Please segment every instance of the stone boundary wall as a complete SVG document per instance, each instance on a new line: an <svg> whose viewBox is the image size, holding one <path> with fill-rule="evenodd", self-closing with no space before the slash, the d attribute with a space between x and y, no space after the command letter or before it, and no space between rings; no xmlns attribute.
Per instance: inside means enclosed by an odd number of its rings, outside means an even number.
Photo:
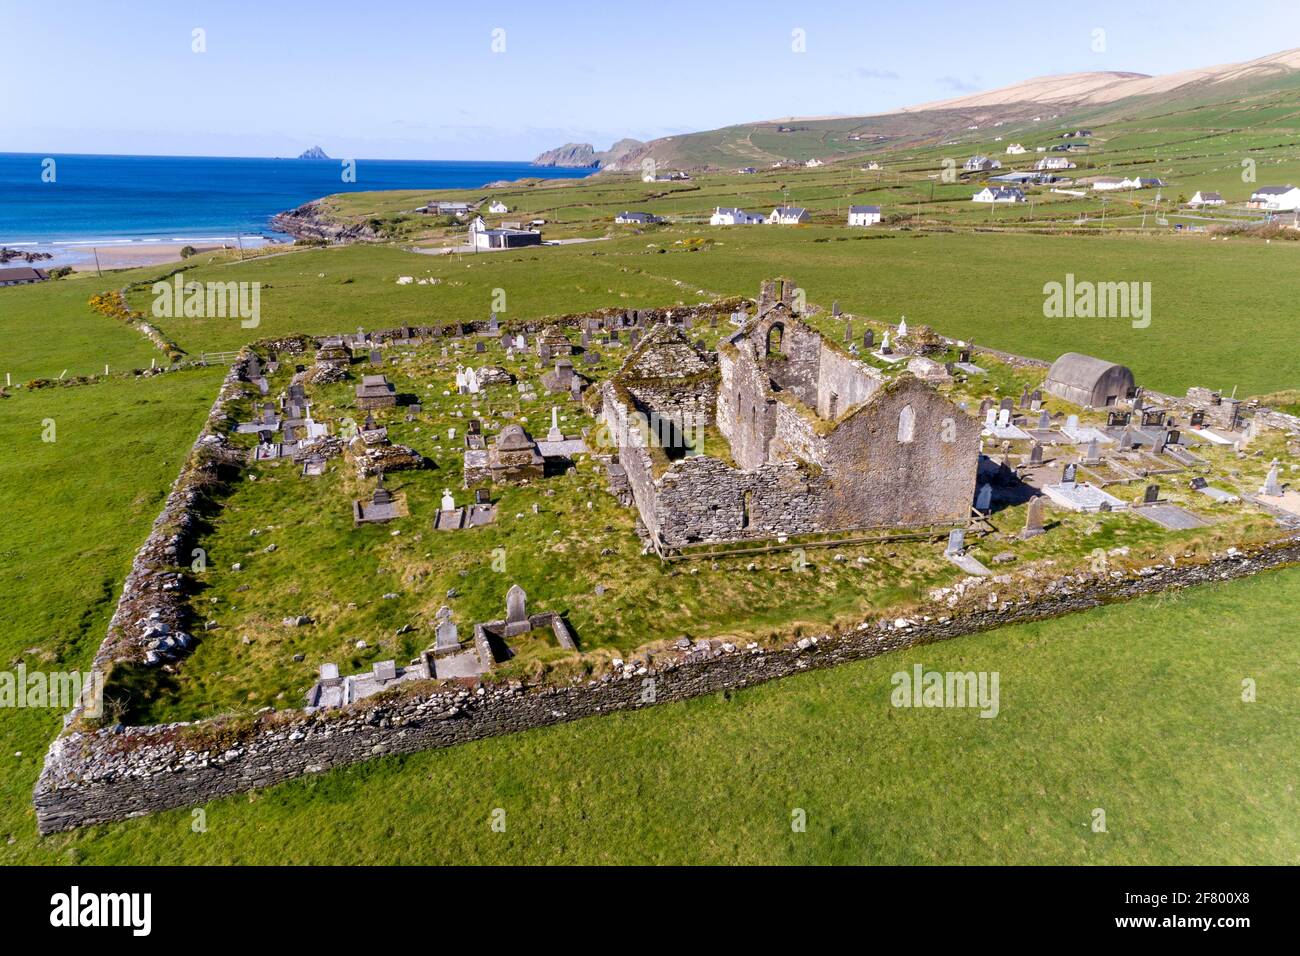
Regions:
<svg viewBox="0 0 1300 956"><path fill-rule="evenodd" d="M743 650L715 641L653 667L626 667L588 682L567 687L481 686L477 691L412 684L337 710L266 713L242 723L235 719L141 727L70 731L53 742L34 793L38 826L42 834L119 820L189 805L388 754L405 754L647 705L644 692L653 685L653 703L663 703L756 684L779 677L1012 624L1066 614L1161 591L1238 578L1300 561L1300 535L1294 535L1249 554L1232 549L1200 565L1146 567L1118 580L1079 576L1055 580L1036 597L924 621L868 620L847 631L801 640L776 650Z"/></svg>

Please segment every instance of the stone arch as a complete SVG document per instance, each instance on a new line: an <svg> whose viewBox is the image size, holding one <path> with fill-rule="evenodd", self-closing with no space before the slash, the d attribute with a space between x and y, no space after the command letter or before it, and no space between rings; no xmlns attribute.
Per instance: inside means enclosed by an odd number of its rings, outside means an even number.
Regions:
<svg viewBox="0 0 1300 956"><path fill-rule="evenodd" d="M769 356L780 353L785 331L783 323L779 322L773 322L767 331L765 338L765 354Z"/></svg>
<svg viewBox="0 0 1300 956"><path fill-rule="evenodd" d="M911 405L907 403L899 413L897 437L900 443L909 443L914 440L915 426L915 413Z"/></svg>

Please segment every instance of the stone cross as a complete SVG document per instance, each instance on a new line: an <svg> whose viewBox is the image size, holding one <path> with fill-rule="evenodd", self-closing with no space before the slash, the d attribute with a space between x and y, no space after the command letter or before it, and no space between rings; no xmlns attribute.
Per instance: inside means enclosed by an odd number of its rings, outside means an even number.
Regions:
<svg viewBox="0 0 1300 956"><path fill-rule="evenodd" d="M552 408L551 424L547 438L548 441L564 441L564 436L558 424L558 407L554 406Z"/></svg>

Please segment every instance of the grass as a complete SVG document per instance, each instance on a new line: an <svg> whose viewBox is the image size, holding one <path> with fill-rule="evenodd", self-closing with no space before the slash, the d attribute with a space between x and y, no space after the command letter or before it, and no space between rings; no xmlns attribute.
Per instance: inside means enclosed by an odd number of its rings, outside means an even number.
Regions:
<svg viewBox="0 0 1300 956"><path fill-rule="evenodd" d="M1131 366L1140 385L1178 394L1196 383L1248 395L1291 388L1300 377L1288 291L1275 277L1300 264L1300 243L1213 242L1203 236L1148 238L906 233L849 233L832 227L674 227L643 237L528 252L466 256L423 256L388 247L354 247L304 252L186 269L186 279L263 282L260 327L246 331L236 319L181 318L158 321L164 333L190 352L236 348L249 338L302 332L319 333L482 318L495 308L506 322L612 305L633 308L697 302L711 295L756 295L762 277L789 274L806 290L810 301L897 323L901 314L951 336L1051 361L1064 351L1081 351ZM1054 319L1043 317L1044 284L1064 281L1068 273L1080 280L1150 282L1151 323L1136 329L1128 318ZM402 274L439 280L435 285L395 285ZM149 312L148 290L131 295L132 306ZM675 243L693 238L712 239L691 253Z"/></svg>
<svg viewBox="0 0 1300 956"><path fill-rule="evenodd" d="M37 840L24 816L6 807L16 841L0 850L5 862L158 863L516 863L1279 864L1300 863L1294 720L1300 694L1293 676L1290 617L1300 589L1300 568L965 638L722 695L589 720L402 758L386 758L205 805L205 832L194 832L189 809ZM891 676L919 662L928 670L998 671L1001 713L983 720L973 710L897 709L890 706ZM1090 831L1094 808L1106 810L1107 833ZM807 833L791 832L793 810L807 812ZM1258 701L1242 703L1243 679L1256 681ZM504 834L488 826L496 808L506 811ZM35 779L35 759L20 763L23 782Z"/></svg>
<svg viewBox="0 0 1300 956"><path fill-rule="evenodd" d="M0 445L9 451L0 461L0 490L5 518L0 525L0 656L7 671L24 662L29 670L84 670L102 640L132 557L161 508L164 496L208 411L222 372L200 369L135 381L117 380L91 386L20 393L0 403ZM47 745L62 725L59 710L8 710L0 724L0 834L30 830L30 790ZM49 420L53 420L55 442L42 441Z"/></svg>

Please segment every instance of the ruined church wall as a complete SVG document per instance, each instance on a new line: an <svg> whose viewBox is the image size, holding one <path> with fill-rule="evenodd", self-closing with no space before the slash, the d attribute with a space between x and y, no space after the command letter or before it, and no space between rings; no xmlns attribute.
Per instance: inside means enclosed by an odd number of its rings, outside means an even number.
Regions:
<svg viewBox="0 0 1300 956"><path fill-rule="evenodd" d="M720 352L721 382L718 405L718 427L729 440L733 459L743 469L755 469L768 461L768 447L775 430L775 410L767 395L767 378L765 372L753 359L753 343L744 340Z"/></svg>
<svg viewBox="0 0 1300 956"><path fill-rule="evenodd" d="M713 640L707 650L655 659L643 675L628 667L579 685L556 688L487 685L481 694L420 684L410 685L406 694L379 695L335 711L293 711L260 715L244 726L216 720L190 724L70 732L52 744L34 794L38 829L44 833L109 822L206 801L380 756L406 754L648 705L646 690L652 680L654 704L750 686L772 679L1012 624L1065 614L1168 589L1239 578L1300 560L1300 537L1294 536L1248 555L1230 551L1201 565L1159 566L1118 580L1080 576L1053 580L1033 597L906 623L877 620L769 650L743 650Z"/></svg>
<svg viewBox="0 0 1300 956"><path fill-rule="evenodd" d="M928 386L910 377L898 380L887 393L849 417L827 437L823 464L832 481L827 520L831 526L917 526L963 520L969 516L976 485L980 426ZM900 417L908 406L913 414L912 441L899 441Z"/></svg>
<svg viewBox="0 0 1300 956"><path fill-rule="evenodd" d="M823 342L820 348L820 358L817 376L816 405L817 414L824 419L832 421L851 407L867 401L883 386L883 376ZM836 396L833 415L831 395Z"/></svg>
<svg viewBox="0 0 1300 956"><path fill-rule="evenodd" d="M797 535L819 531L826 493L826 479L792 462L769 463L752 470L739 470L713 457L695 456L678 461L658 480L655 492L659 531L670 547L700 542L742 540L748 538L771 538L779 534Z"/></svg>

